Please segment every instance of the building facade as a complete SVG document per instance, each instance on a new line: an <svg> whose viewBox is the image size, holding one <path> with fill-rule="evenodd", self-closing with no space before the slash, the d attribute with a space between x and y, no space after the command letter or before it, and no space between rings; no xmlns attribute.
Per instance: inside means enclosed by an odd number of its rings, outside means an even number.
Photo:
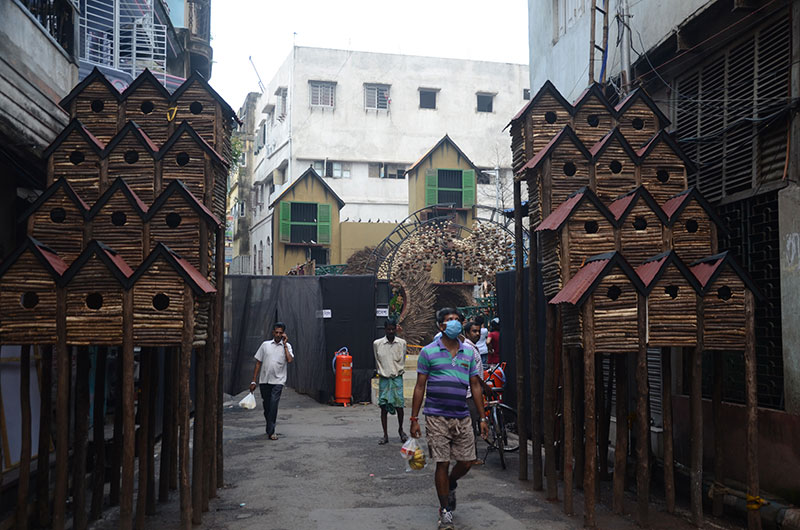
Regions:
<svg viewBox="0 0 800 530"><path fill-rule="evenodd" d="M274 267L273 236L274 211L269 205L310 166L345 203L339 214L343 223L397 224L408 215L410 198L404 173L447 133L471 158L478 169L476 201L498 207L510 202L511 162L507 135L501 131L528 96L528 67L521 65L300 47L296 47L258 97L255 110L253 156L253 188L246 209L251 219L250 252L256 256L254 274L286 274ZM381 241L375 239L388 230L358 230L348 225L348 234L373 234L362 242L349 242L346 246L355 249ZM325 263L334 263L330 254ZM343 262L349 255L340 255Z"/></svg>

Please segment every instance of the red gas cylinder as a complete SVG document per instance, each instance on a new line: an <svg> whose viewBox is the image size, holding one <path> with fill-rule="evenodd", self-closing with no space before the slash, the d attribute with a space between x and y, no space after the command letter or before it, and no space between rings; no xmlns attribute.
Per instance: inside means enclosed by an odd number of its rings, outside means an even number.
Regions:
<svg viewBox="0 0 800 530"><path fill-rule="evenodd" d="M346 346L335 353L334 361L335 381L335 403L343 404L345 406L349 406L352 399L352 356L350 356Z"/></svg>

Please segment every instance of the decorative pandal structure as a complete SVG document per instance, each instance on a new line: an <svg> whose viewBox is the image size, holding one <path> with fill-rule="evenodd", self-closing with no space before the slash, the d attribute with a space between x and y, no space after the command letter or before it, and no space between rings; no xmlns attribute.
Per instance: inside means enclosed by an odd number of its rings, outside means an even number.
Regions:
<svg viewBox="0 0 800 530"><path fill-rule="evenodd" d="M694 172L694 165L683 152L669 134L663 129L637 151L639 174L639 183L646 187L658 204L662 205L670 198L687 189L687 172Z"/></svg>
<svg viewBox="0 0 800 530"><path fill-rule="evenodd" d="M591 145L601 140L615 125L615 113L605 96L601 87L598 83L591 83L573 103L573 111L572 128L586 145Z"/></svg>
<svg viewBox="0 0 800 530"><path fill-rule="evenodd" d="M636 167L638 157L627 141L622 135L618 128L614 128L590 149L592 156L594 171L594 189L598 197L605 202L610 202L621 195L626 193L637 186Z"/></svg>
<svg viewBox="0 0 800 530"><path fill-rule="evenodd" d="M637 88L631 92L615 106L615 121L619 130L631 145L636 146L644 145L660 132L670 125L670 122L653 101L642 88Z"/></svg>
<svg viewBox="0 0 800 530"><path fill-rule="evenodd" d="M672 249L686 262L690 263L716 253L719 229L724 231L724 226L714 209L704 198L696 188L692 187L664 203L662 209L668 218L664 231L665 245Z"/></svg>
<svg viewBox="0 0 800 530"><path fill-rule="evenodd" d="M649 193L645 187L641 186L617 199L608 206L617 223L617 236L619 240L618 247L628 261L634 266L638 266L646 260L663 249L663 232L662 227L667 224L668 219L662 210Z"/></svg>
<svg viewBox="0 0 800 530"><path fill-rule="evenodd" d="M97 448L93 485L87 489L85 472L88 438L89 345L98 347L95 392L94 446L104 447L105 360L108 346L121 347L120 398L115 409L114 445L117 449L111 463L111 504L120 504L120 528L133 527L134 465L139 454L139 479L135 526L145 527L145 515L155 513L154 455L158 348L166 347L164 378L177 384L165 385L159 499L166 502L174 469L180 481L181 528L201 523L202 513L222 482L221 439L218 435L220 346L222 330L224 236L219 220L224 217L231 129L236 115L199 75L193 75L172 97L147 70L121 95L96 69L61 102L73 119L45 153L48 160L48 186L23 217L29 236L0 267L0 344L23 344L23 360L31 345L44 345L43 356L54 350L57 365L55 489L51 493L48 466L39 466L36 494L41 523L63 529L71 473L74 529L87 528L86 491L92 491L91 517L98 518L103 507L107 465L105 452ZM189 471L189 379L194 351L197 384L193 401L195 413L191 482ZM71 356L77 353L73 464L69 470ZM16 526L27 528L28 481L20 480ZM42 418L50 417L50 362L42 363ZM134 346L141 346L140 400L134 404ZM46 421L40 430L39 458L46 462L50 451L50 428ZM30 444L23 443L19 469L27 476L31 458ZM30 432L30 418L23 416L23 432ZM30 406L27 395L21 397L23 408ZM89 132L96 127L102 141ZM133 416L139 417L139 437ZM187 118L177 125L177 115Z"/></svg>

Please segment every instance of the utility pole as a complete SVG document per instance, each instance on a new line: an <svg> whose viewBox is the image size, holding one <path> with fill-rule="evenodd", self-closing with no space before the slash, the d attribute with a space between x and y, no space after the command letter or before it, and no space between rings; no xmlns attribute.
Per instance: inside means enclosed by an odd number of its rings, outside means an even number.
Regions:
<svg viewBox="0 0 800 530"><path fill-rule="evenodd" d="M622 69L621 73L622 81L622 88L623 94L628 94L631 90L631 72L630 49L632 35L630 25L630 16L628 0L622 0L621 5L617 8L621 7L622 13L618 12L617 16L622 18L621 41L621 55Z"/></svg>

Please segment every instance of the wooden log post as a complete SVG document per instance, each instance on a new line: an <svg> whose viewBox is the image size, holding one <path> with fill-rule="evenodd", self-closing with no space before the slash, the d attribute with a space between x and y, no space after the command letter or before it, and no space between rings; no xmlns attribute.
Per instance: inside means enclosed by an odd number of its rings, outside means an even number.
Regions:
<svg viewBox="0 0 800 530"><path fill-rule="evenodd" d="M176 385L166 383L174 381L174 369L175 361L172 348L165 348L164 371L164 399L162 417L162 433L160 455L159 490L159 502L163 503L169 501L169 487L171 448L174 435L174 403L172 400L172 394L171 387Z"/></svg>
<svg viewBox="0 0 800 530"><path fill-rule="evenodd" d="M540 379L539 353L538 307L539 294L538 283L538 235L531 229L529 237L529 331L530 339L529 344L530 400L531 410L529 415L531 419L531 426L530 437L532 448L531 452L532 468L532 484L534 491L541 491L543 487L543 480L541 452L541 404L539 399Z"/></svg>
<svg viewBox="0 0 800 530"><path fill-rule="evenodd" d="M595 510L596 498L597 462L595 396L595 348L594 325L594 301L590 296L582 307L583 315L584 376L585 432L584 510L584 527L591 528L596 528Z"/></svg>
<svg viewBox="0 0 800 530"><path fill-rule="evenodd" d="M75 403L73 461L73 480L72 484L73 506L73 529L82 530L88 527L88 514L86 508L86 473L88 438L89 392L89 381L90 363L88 347L82 346L77 349L75 393Z"/></svg>
<svg viewBox="0 0 800 530"><path fill-rule="evenodd" d="M150 395L148 406L146 439L147 487L145 510L145 515L154 515L156 510L155 467L155 428L157 397L159 393L159 372L158 349L154 348L150 348Z"/></svg>
<svg viewBox="0 0 800 530"><path fill-rule="evenodd" d="M574 515L573 470L573 439L574 435L573 422L572 385L571 354L570 350L562 345L563 385L563 412L564 432L563 455L564 497L564 511L566 515Z"/></svg>
<svg viewBox="0 0 800 530"><path fill-rule="evenodd" d="M744 358L745 364L746 420L746 473L748 504L748 530L757 530L761 529L760 504L758 461L758 428L757 379L755 341L754 308L754 296L751 290L745 290L745 327L746 325Z"/></svg>
<svg viewBox="0 0 800 530"><path fill-rule="evenodd" d="M205 394L205 400L206 418L203 435L204 439L203 466L205 472L203 484L202 508L205 513L209 510L209 499L215 496L216 490L216 481L215 476L212 483L212 476L216 474L213 465L214 456L216 451L215 443L216 431L216 386L214 376L216 372L216 367L214 350L216 346L215 333L216 326L215 311L216 300L212 300L209 310L209 329L206 349L207 357L205 364L205 373L203 390Z"/></svg>
<svg viewBox="0 0 800 530"><path fill-rule="evenodd" d="M30 391L30 345L22 345L20 359L20 412L21 416L20 435L21 439L19 463L19 477L17 487L17 501L15 521L15 527L23 530L28 528L28 503L30 476L31 454L31 414Z"/></svg>
<svg viewBox="0 0 800 530"><path fill-rule="evenodd" d="M209 466L209 498L215 498L221 475L221 458L223 417L222 413L221 370L224 329L223 313L224 309L225 243L224 225L217 228L216 241L216 263L215 267L216 280L215 284L217 291L213 308L213 319L212 370L211 390L214 397L209 407L213 407L212 416L212 432L209 450L212 456L211 462Z"/></svg>
<svg viewBox="0 0 800 530"><path fill-rule="evenodd" d="M123 353L120 349L117 356L117 362L115 374L117 390L115 394L114 406L113 429L111 464L111 480L109 494L109 506L115 506L119 505L121 492L120 489L122 458L123 436L123 417L122 406L123 400L122 395L123 373L122 362Z"/></svg>
<svg viewBox="0 0 800 530"><path fill-rule="evenodd" d="M599 458L600 480L607 481L610 479L608 461L608 455L610 431L611 413L611 409L613 396L615 365L613 357L605 355L603 360L603 364L608 360L608 377L607 384L601 385L600 389L606 391L601 396L600 404L602 405L599 426L600 431L599 436ZM599 369L600 378L600 382L603 383L603 372Z"/></svg>
<svg viewBox="0 0 800 530"><path fill-rule="evenodd" d="M614 356L613 360L615 365L616 401L616 424L615 455L613 479L613 495L612 508L614 513L621 515L625 511L623 506L627 467L628 439L628 404L627 355L622 353Z"/></svg>
<svg viewBox="0 0 800 530"><path fill-rule="evenodd" d="M545 360L543 395L543 409L545 468L546 488L546 500L551 501L558 501L558 482L555 458L555 418L556 410L555 406L556 398L555 377L555 344L557 340L556 335L559 331L556 325L556 307L548 303L546 311Z"/></svg>
<svg viewBox="0 0 800 530"><path fill-rule="evenodd" d="M51 435L52 409L52 367L53 345L48 345L42 348L41 363L40 410L39 437L38 441L36 487L37 493L36 511L38 512L38 523L40 527L46 527L50 525L50 500L49 496L50 470Z"/></svg>
<svg viewBox="0 0 800 530"><path fill-rule="evenodd" d="M697 341L690 364L691 376L690 401L690 495L691 521L697 528L702 527L703 523L702 492L703 452L703 425L702 402L702 353L704 349L703 326L703 299L697 296Z"/></svg>
<svg viewBox="0 0 800 530"><path fill-rule="evenodd" d="M92 498L89 518L93 521L99 519L102 514L105 482L105 469L106 465L105 448L105 404L106 372L108 347L98 347L95 368L93 414L93 426L94 466L92 482Z"/></svg>
<svg viewBox="0 0 800 530"><path fill-rule="evenodd" d="M69 408L69 389L71 370L71 365L66 338L66 293L64 288L58 287L57 292L57 345L56 349L57 375L56 420L56 462L55 485L53 513L53 529L60 529L65 527L65 515L68 480Z"/></svg>
<svg viewBox="0 0 800 530"><path fill-rule="evenodd" d="M169 489L173 491L178 490L179 449L180 442L179 438L180 420L180 384L182 356L182 347L178 346L173 349L173 381L178 381L178 384L173 384L170 386L173 416L173 434L170 447Z"/></svg>
<svg viewBox="0 0 800 530"><path fill-rule="evenodd" d="M182 342L181 346L179 374L179 405L178 409L179 439L179 451L180 513L180 527L184 530L190 530L192 523L192 494L190 486L189 467L189 461L190 453L189 448L190 422L189 413L190 389L189 382L192 348L194 332L194 310L193 293L187 284L184 288L184 305Z"/></svg>
<svg viewBox="0 0 800 530"><path fill-rule="evenodd" d="M194 417L192 463L192 523L197 525L202 523L202 503L204 484L204 434L206 419L205 396L204 385L200 384L205 374L205 365L207 361L207 352L205 347L197 347L195 357L196 361L195 374L196 379L194 404L195 412Z"/></svg>
<svg viewBox="0 0 800 530"><path fill-rule="evenodd" d="M572 373L573 377L573 390L575 443L574 452L575 457L574 476L575 485L577 489L583 489L585 462L585 406L584 395L585 391L584 386L584 363L581 355L577 355L573 357Z"/></svg>
<svg viewBox="0 0 800 530"><path fill-rule="evenodd" d="M135 528L142 530L145 526L146 504L148 485L147 477L148 473L147 466L148 459L147 454L147 442L149 423L150 404L152 391L152 348L141 348L140 355L140 372L139 376L140 388L138 407L139 428L136 434L136 443L138 458L138 486L136 506Z"/></svg>
<svg viewBox="0 0 800 530"><path fill-rule="evenodd" d="M647 298L639 292L638 297L638 339L639 343L637 356L636 373L637 399L636 415L637 433L637 520L639 525L644 527L649 525L649 481L650 477L649 462L649 419L648 412L649 390L647 366Z"/></svg>
<svg viewBox="0 0 800 530"><path fill-rule="evenodd" d="M674 513L675 509L675 490L673 424L672 417L672 373L671 352L670 348L664 347L662 350L661 360L662 364L662 389L663 447L664 469L664 481L666 508L668 513Z"/></svg>
<svg viewBox="0 0 800 530"><path fill-rule="evenodd" d="M514 310L516 383L517 403L517 418L523 418L527 417L525 393L525 370L523 310L524 286L523 228L522 224L521 181L515 178L513 186L514 214L515 242L515 287ZM521 448L519 457L518 480L528 480L527 450ZM526 438L524 434L524 422L519 421L519 428L520 445Z"/></svg>
<svg viewBox="0 0 800 530"><path fill-rule="evenodd" d="M120 517L119 524L121 529L128 530L132 529L135 451L134 384L134 351L133 328L133 290L123 291L123 340L121 364L122 378L120 389L122 401L122 406L119 412L122 417L121 483L119 504L120 508Z"/></svg>
<svg viewBox="0 0 800 530"><path fill-rule="evenodd" d="M712 515L720 518L723 514L723 500L724 496L721 490L724 478L723 456L722 441L724 436L721 415L723 380L722 374L723 368L723 357L721 351L715 350L713 353L713 382L712 405L712 416L714 439L714 494L712 497Z"/></svg>

